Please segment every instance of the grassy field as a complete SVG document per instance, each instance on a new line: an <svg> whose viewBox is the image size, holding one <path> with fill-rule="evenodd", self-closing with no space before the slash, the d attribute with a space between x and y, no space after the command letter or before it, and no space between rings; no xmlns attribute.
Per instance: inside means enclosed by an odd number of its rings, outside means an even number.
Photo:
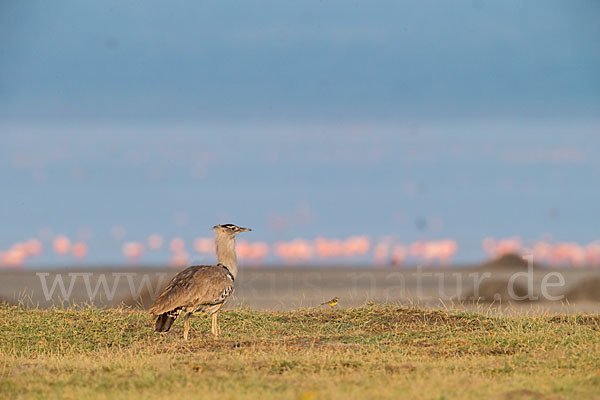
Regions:
<svg viewBox="0 0 600 400"><path fill-rule="evenodd" d="M430 399L471 398L523 399L600 398L600 315L499 317L474 313L431 311L395 306L371 305L350 309L304 309L286 312L228 310L220 314L222 335L216 342L209 334L209 318L197 316L193 320L190 342L183 341L181 320L169 334L154 334L149 314L137 310L88 308L61 310L33 310L0 304L0 398L186 398L193 396L204 399L255 398L323 399L406 398Z"/></svg>

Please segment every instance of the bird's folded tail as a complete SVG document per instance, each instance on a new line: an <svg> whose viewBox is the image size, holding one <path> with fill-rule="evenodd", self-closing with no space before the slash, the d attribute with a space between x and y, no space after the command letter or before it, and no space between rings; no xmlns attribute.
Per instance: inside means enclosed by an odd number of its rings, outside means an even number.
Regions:
<svg viewBox="0 0 600 400"><path fill-rule="evenodd" d="M171 316L168 312L163 314L159 315L156 321L155 326L155 331L158 332L165 332L169 331L176 318L176 317Z"/></svg>

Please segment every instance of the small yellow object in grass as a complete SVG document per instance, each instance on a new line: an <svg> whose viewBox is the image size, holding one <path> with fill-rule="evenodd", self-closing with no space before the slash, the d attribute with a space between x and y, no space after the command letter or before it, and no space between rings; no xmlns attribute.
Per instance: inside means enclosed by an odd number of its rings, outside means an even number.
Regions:
<svg viewBox="0 0 600 400"><path fill-rule="evenodd" d="M313 400L317 399L317 393L311 391L307 391L302 393L298 396L299 400Z"/></svg>
<svg viewBox="0 0 600 400"><path fill-rule="evenodd" d="M339 298L338 297L334 297L334 298L325 303L321 303L321 305L328 305L333 308L334 307L338 304L339 300Z"/></svg>

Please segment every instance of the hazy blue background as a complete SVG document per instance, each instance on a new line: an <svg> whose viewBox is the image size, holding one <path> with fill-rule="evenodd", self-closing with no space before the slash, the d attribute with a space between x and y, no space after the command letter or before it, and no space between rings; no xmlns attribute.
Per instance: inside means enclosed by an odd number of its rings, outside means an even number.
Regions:
<svg viewBox="0 0 600 400"><path fill-rule="evenodd" d="M150 233L183 237L210 236L212 224L230 222L255 228L246 239L273 242L299 237L368 235L375 241L390 235L403 244L422 239L453 238L460 247L456 262L482 259L481 239L516 235L531 240L547 236L585 244L599 238L600 185L600 3L596 1L303 1L101 2L4 0L0 4L0 251L19 241L51 231L89 242L88 263L122 262L121 244L109 235L115 225L126 228L125 240L144 240ZM56 263L57 259L47 252L33 264ZM143 259L149 263L165 260L166 251Z"/></svg>

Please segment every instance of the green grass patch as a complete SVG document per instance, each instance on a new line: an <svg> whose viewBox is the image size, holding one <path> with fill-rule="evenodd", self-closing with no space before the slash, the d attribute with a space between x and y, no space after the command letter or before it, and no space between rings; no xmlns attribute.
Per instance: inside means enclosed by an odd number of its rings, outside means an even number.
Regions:
<svg viewBox="0 0 600 400"><path fill-rule="evenodd" d="M5 398L161 398L168 396L212 398L278 398L309 399L420 398L427 399L474 398L547 399L600 397L600 317L596 315L577 315L506 317L463 312L431 311L408 307L373 305L350 309L306 309L284 312L230 310L219 313L222 336L217 340L212 339L208 316L193 316L190 341L183 341L181 320L166 334L154 334L152 316L139 310L82 308L39 310L4 305L0 306L0 394Z"/></svg>

